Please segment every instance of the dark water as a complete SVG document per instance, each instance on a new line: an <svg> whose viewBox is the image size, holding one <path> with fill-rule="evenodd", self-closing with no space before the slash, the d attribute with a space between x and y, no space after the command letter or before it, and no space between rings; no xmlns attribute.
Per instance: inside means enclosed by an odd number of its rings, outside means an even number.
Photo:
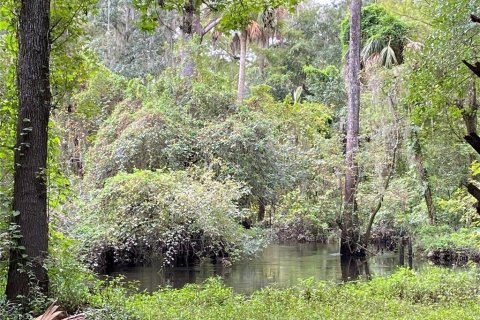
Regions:
<svg viewBox="0 0 480 320"><path fill-rule="evenodd" d="M154 263L148 266L124 268L114 271L111 275L124 275L127 281L138 281L140 289L145 289L149 291L155 291L158 287L170 286L176 288L180 288L189 283L202 283L208 278L214 276L221 276L226 285L232 287L235 292L249 294L266 286L273 285L284 287L296 285L303 279L313 277L317 280L325 280L340 281L351 280L361 277L367 277L376 275L381 276L389 275L399 266L400 262L398 254L392 253L379 254L370 258L366 261L342 261L338 253L338 246L312 243L296 244L272 244L255 258L238 262L229 267L225 267L220 263L214 264L209 260L202 261L188 267L162 268L162 262ZM413 267L418 267L415 260ZM404 263L409 263L407 258Z"/></svg>

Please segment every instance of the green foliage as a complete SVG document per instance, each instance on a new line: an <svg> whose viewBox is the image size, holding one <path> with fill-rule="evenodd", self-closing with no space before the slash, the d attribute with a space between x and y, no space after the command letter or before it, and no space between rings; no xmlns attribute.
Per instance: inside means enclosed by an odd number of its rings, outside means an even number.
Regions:
<svg viewBox="0 0 480 320"><path fill-rule="evenodd" d="M466 251L472 253L478 253L480 250L480 230L477 228L462 228L458 230L455 230L451 227L447 225L441 225L437 226L425 226L418 229L417 242L419 249L426 251L441 249L446 249L454 251Z"/></svg>
<svg viewBox="0 0 480 320"><path fill-rule="evenodd" d="M16 32L15 28L17 19L13 13L17 5L16 1L5 1L0 7L0 107L0 204L1 202L3 211L9 202L12 191L13 157L13 148L15 144L15 136L17 105L16 80L16 74L15 57L17 49Z"/></svg>
<svg viewBox="0 0 480 320"><path fill-rule="evenodd" d="M181 289L163 289L150 294L133 292L122 286L116 281L104 285L99 281L90 289L89 306L80 308L91 319L97 320L114 319L192 319L251 319L280 318L311 319L317 315L321 315L321 319L363 319L371 317L383 319L475 319L479 311L478 276L473 269L461 272L440 268L428 267L418 272L406 269L400 269L391 276L384 278L380 277L367 281L352 282L341 285L330 282L317 282L312 279L307 279L299 286L284 289L268 288L256 292L248 297L233 293L231 289L224 286L218 278L209 279L203 285L189 285ZM13 307L8 307L0 297L0 316L5 320L30 319L28 315L22 315Z"/></svg>
<svg viewBox="0 0 480 320"><path fill-rule="evenodd" d="M334 104L340 107L345 103L345 96L343 92L343 80L340 73L326 83L322 80L311 77L313 75L308 73L310 67L321 70L334 66L339 70L342 66L342 61L338 58L341 54L341 47L338 32L344 9L343 5L323 4L309 4L309 6L298 8L294 18L287 17L282 19L283 23L277 27L277 35L272 39L275 43L267 48L257 48L253 45L255 53L266 58L266 66L261 74L257 75L258 71L252 74L258 76L253 80L256 85L268 84L271 88L271 93L276 101L281 101L299 87L306 87L302 98L329 105ZM321 83L316 83L318 79Z"/></svg>
<svg viewBox="0 0 480 320"><path fill-rule="evenodd" d="M346 100L343 81L339 69L332 65L327 66L323 69L319 69L309 65L305 65L303 69L306 76L306 84L310 94L305 98L308 100L320 102L326 105L332 105L340 108Z"/></svg>
<svg viewBox="0 0 480 320"><path fill-rule="evenodd" d="M474 3L467 1L436 1L431 5L426 5L422 8L431 21L430 33L419 50L409 50L408 61L410 66L405 75L409 91L408 102L413 108L412 120L417 124L427 126L432 124L431 119L436 119L435 124L441 128L441 124L454 123L458 125L462 112L456 105L458 101L468 111L467 101L468 92L471 82L465 80L472 75L471 71L460 63L462 59L470 60L470 57L475 57L475 47L478 42L478 31L466 17L477 8Z"/></svg>
<svg viewBox="0 0 480 320"><path fill-rule="evenodd" d="M51 30L50 34L51 40L51 59L50 63L51 75L51 87L53 98L53 105L58 106L67 101L70 95L78 85L83 83L89 77L89 72L92 67L92 59L88 51L83 48L87 38L86 27L88 19L88 12L94 12L97 0L82 0L78 1L64 0L53 0L51 6Z"/></svg>
<svg viewBox="0 0 480 320"><path fill-rule="evenodd" d="M126 250L132 251L153 250L153 255L162 255L168 265L176 258L193 254L200 257L207 253L220 254L224 253L236 258L249 249L245 247L253 234L246 232L239 223L246 213L238 209L237 202L247 192L240 184L228 179L221 182L213 180L210 174L196 170L171 172L138 171L129 174L120 173L106 181L103 189L99 190L85 209L85 217L89 222L80 230L81 236L86 238L90 245L97 243L114 246L119 255ZM93 234L85 234L87 225Z"/></svg>
<svg viewBox="0 0 480 320"><path fill-rule="evenodd" d="M114 106L124 99L124 89L126 85L124 78L115 74L103 67L99 67L98 69L91 73L89 78L84 88L73 97L75 105L75 111L77 115L81 115L87 121L93 118L98 126L113 110Z"/></svg>
<svg viewBox="0 0 480 320"><path fill-rule="evenodd" d="M222 2L221 8L222 14L222 19L220 23L220 29L225 31L234 30L245 30L253 19L254 21L258 15L268 9L285 8L288 10L293 10L295 6L300 1L296 0L248 0L246 1L232 0Z"/></svg>
<svg viewBox="0 0 480 320"><path fill-rule="evenodd" d="M87 269L79 252L80 244L79 242L67 236L51 227L49 240L50 244L49 258L46 266L48 270L50 279L51 296L54 296L58 303L64 308L68 310L74 310L79 306L88 304L90 299L91 291L98 284L98 280L93 272Z"/></svg>
<svg viewBox="0 0 480 320"><path fill-rule="evenodd" d="M126 100L116 106L112 114L103 124L99 131L94 145L89 152L89 159L87 163L87 175L89 181L101 184L107 178L113 176L119 171L132 172L133 168L142 169L154 169L167 167L176 169L184 167L192 153L192 128L187 116L179 122L175 121L181 118L179 113L175 114L171 117L165 114L156 107L141 107L138 101Z"/></svg>
<svg viewBox="0 0 480 320"><path fill-rule="evenodd" d="M233 293L229 288L224 287L218 279L209 280L202 285L191 285L179 290L166 289L150 294L133 294L126 299L117 312L121 314L131 314L127 319L179 319L246 319L312 319L312 317L322 319L363 319L368 318L391 319L474 319L479 311L478 276L473 272L458 273L444 269L428 268L424 271L418 273L402 268L389 278L376 278L369 282L359 282L342 285L306 280L298 287L283 289L267 288L247 297Z"/></svg>
<svg viewBox="0 0 480 320"><path fill-rule="evenodd" d="M213 166L222 178L233 177L238 181L244 181L251 189L252 195L258 197L272 198L276 189L284 178L282 174L280 151L271 130L273 124L256 113L247 111L227 118L224 122L206 127L200 134L200 150L208 166Z"/></svg>
<svg viewBox="0 0 480 320"><path fill-rule="evenodd" d="M384 6L377 4L370 4L362 8L361 21L361 27L362 33L361 38L363 46L362 54L364 62L376 55L381 55L381 65L390 66L394 64L402 63L403 59L403 52L408 40L407 38L409 30L408 25L386 9ZM346 54L348 48L350 27L349 26L349 16L342 21L341 28L341 37L343 49L343 53Z"/></svg>

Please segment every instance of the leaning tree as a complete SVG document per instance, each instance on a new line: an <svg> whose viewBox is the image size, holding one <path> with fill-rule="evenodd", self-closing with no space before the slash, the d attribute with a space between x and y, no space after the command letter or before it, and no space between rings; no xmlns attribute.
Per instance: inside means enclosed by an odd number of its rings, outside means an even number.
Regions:
<svg viewBox="0 0 480 320"><path fill-rule="evenodd" d="M476 126L476 120L475 125L467 126L467 130L468 130L467 134L464 138L467 143L471 145L478 154L480 154L480 138L477 133ZM473 183L471 182L467 184L467 189L470 194L477 199L478 202L475 205L477 211L480 215L480 189ZM462 62L478 77L480 77L480 62L476 61L474 65L471 64L465 60ZM480 23L480 17L473 14L471 14L471 20L476 23Z"/></svg>

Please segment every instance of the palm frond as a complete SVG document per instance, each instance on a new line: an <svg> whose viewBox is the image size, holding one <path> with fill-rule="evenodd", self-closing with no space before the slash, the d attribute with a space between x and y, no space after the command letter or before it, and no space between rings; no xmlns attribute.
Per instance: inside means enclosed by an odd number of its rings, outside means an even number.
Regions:
<svg viewBox="0 0 480 320"><path fill-rule="evenodd" d="M254 40L261 39L262 35L262 31L260 26L257 21L252 20L247 27L246 31L249 39Z"/></svg>
<svg viewBox="0 0 480 320"><path fill-rule="evenodd" d="M394 51L390 44L384 48L383 49L380 54L380 61L381 65L387 68L390 68L399 63L398 62Z"/></svg>
<svg viewBox="0 0 480 320"><path fill-rule="evenodd" d="M294 100L294 104L296 104L300 102L301 95L303 92L303 87L301 86L299 86L294 92L293 96Z"/></svg>
<svg viewBox="0 0 480 320"><path fill-rule="evenodd" d="M364 63L366 69L369 69L374 67L378 65L379 65L380 55L380 53L373 53Z"/></svg>
<svg viewBox="0 0 480 320"><path fill-rule="evenodd" d="M384 46L380 39L378 38L370 38L367 42L363 48L361 52L361 58L363 63L365 64L373 55L378 54L381 52Z"/></svg>

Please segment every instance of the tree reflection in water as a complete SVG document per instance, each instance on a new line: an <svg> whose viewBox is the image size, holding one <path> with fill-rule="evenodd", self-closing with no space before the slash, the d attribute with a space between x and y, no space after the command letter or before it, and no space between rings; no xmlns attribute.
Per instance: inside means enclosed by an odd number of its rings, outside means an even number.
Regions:
<svg viewBox="0 0 480 320"><path fill-rule="evenodd" d="M208 259L179 267L171 268L162 268L162 262L155 262L149 265L130 268L117 268L112 275L123 275L128 280L137 280L140 288L152 291L160 287L169 286L180 288L189 283L195 283L200 284L210 277L217 276L221 277L226 286L232 287L235 292L246 294L250 294L257 290L269 286L286 287L298 285L302 280L312 277L316 280L323 280L339 282L356 280L360 278L369 279L371 275L384 276L391 274L399 265L399 253L387 253L369 256L367 260L349 259L343 261L338 253L338 245L332 245L313 243L286 243L282 244L272 244L255 258L236 262L231 266L227 267L221 263L212 263L212 259Z"/></svg>
<svg viewBox="0 0 480 320"><path fill-rule="evenodd" d="M349 281L363 279L370 279L371 277L368 260L369 259L363 258L346 257L340 256L340 263L342 276L342 280L346 282Z"/></svg>

